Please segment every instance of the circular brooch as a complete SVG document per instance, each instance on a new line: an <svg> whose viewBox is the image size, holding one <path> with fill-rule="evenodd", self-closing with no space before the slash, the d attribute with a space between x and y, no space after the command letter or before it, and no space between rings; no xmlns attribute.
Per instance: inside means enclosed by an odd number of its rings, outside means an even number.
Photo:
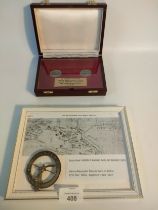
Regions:
<svg viewBox="0 0 158 210"><path fill-rule="evenodd" d="M50 151L41 151L35 154L34 154L27 164L26 169L26 176L28 181L31 185L34 190L37 191L44 188L47 188L54 184L58 178L60 174L61 170L61 163L57 155Z"/></svg>

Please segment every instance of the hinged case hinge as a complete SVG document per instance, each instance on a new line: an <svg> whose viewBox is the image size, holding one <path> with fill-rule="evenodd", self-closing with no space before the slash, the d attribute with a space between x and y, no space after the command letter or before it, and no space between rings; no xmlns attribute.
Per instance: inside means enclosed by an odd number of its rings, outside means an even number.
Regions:
<svg viewBox="0 0 158 210"><path fill-rule="evenodd" d="M88 5L96 5L97 3L97 1L95 0L88 0Z"/></svg>
<svg viewBox="0 0 158 210"><path fill-rule="evenodd" d="M49 0L43 0L44 5L45 4L49 4Z"/></svg>

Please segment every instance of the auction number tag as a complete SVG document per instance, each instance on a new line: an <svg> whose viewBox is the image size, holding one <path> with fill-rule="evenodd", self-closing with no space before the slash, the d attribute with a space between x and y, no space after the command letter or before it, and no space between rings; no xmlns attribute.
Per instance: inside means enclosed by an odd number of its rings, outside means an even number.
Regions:
<svg viewBox="0 0 158 210"><path fill-rule="evenodd" d="M83 191L80 187L76 187L74 188L61 188L59 192L59 200L62 201L69 203L75 203L82 200L83 198Z"/></svg>

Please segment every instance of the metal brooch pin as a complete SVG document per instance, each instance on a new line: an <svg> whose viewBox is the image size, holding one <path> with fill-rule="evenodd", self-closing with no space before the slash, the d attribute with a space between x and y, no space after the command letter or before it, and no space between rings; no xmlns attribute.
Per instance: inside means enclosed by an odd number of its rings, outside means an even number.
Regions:
<svg viewBox="0 0 158 210"><path fill-rule="evenodd" d="M60 174L61 170L61 164L59 159L57 156L57 155L50 151L41 151L32 156L32 157L27 164L26 169L26 176L28 181L31 185L32 187L35 191L39 191L40 189L47 188L54 184L58 178Z"/></svg>

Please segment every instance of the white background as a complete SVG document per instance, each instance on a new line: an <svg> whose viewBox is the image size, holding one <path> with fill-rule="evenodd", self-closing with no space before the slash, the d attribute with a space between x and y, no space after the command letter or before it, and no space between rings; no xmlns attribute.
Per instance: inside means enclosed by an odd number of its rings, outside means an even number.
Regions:
<svg viewBox="0 0 158 210"><path fill-rule="evenodd" d="M37 51L31 19L29 7L28 8L29 0L0 0L0 88L1 92L0 97L0 197L0 210L51 209L89 209L93 210L98 209L104 209L113 210L117 209L136 210L140 209L145 210L157 210L158 208L158 140L158 0L107 0L108 7L107 14L103 55L108 91L106 97L62 97L38 98L34 96L33 92L37 61ZM128 109L131 126L134 136L134 145L144 197L143 199L124 199L86 200L79 204L73 205L60 203L52 200L12 201L3 201L6 190L16 137L20 114L21 107L25 105L125 105Z"/></svg>

